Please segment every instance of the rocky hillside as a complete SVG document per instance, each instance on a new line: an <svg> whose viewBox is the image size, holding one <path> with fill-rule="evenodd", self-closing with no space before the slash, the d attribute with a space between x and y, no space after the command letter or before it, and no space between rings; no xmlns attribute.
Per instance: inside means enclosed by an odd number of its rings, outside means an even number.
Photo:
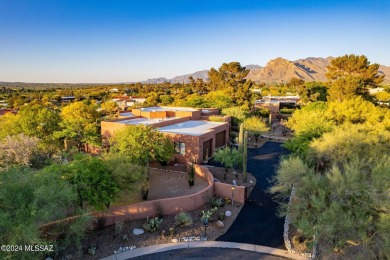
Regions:
<svg viewBox="0 0 390 260"><path fill-rule="evenodd" d="M278 82L282 83L287 82L294 77L302 79L306 81L326 81L325 73L327 69L326 68L334 57L322 58L317 58L311 57L294 61L290 61L280 57L273 60L269 61L265 67L261 67L257 65L245 65L251 70L246 78L256 82L273 83ZM175 77L171 79L161 78L150 79L142 82L143 83L161 83L165 82L180 83L189 83L188 77L192 76L195 79L200 78L206 82L208 79L208 70L203 70L194 73ZM390 83L390 66L381 65L378 73L386 75L384 83Z"/></svg>
<svg viewBox="0 0 390 260"><path fill-rule="evenodd" d="M380 65L379 70L379 74L385 74L384 83L389 84L390 84L390 66L388 66Z"/></svg>
<svg viewBox="0 0 390 260"><path fill-rule="evenodd" d="M252 81L259 82L271 83L276 82L288 82L292 77L300 78L306 81L325 81L326 79L325 74L326 70L326 66L328 66L332 58L330 57L325 59L323 58L310 58L302 59L294 61L290 61L282 58L279 58L269 61L265 67L259 69L251 70L246 79L251 79Z"/></svg>
<svg viewBox="0 0 390 260"><path fill-rule="evenodd" d="M162 77L151 79L141 82L141 83L148 84L157 84L166 82L177 83L189 83L189 77L192 76L195 80L198 78L203 79L201 80L207 81L208 79L208 70L201 70L203 71L198 71L194 73L185 75L177 76L171 79L169 79Z"/></svg>

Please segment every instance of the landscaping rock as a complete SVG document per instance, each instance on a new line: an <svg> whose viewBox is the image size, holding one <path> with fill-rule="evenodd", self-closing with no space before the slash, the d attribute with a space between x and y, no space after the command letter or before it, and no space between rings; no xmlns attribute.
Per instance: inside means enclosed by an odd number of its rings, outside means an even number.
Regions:
<svg viewBox="0 0 390 260"><path fill-rule="evenodd" d="M135 235L139 235L144 234L144 230L140 228L134 228L133 231L134 236Z"/></svg>
<svg viewBox="0 0 390 260"><path fill-rule="evenodd" d="M233 215L232 214L231 211L226 211L225 214L225 216L229 217Z"/></svg>
<svg viewBox="0 0 390 260"><path fill-rule="evenodd" d="M224 227L224 223L222 221L218 220L216 223L219 228L223 228Z"/></svg>
<svg viewBox="0 0 390 260"><path fill-rule="evenodd" d="M173 238L171 242L174 243L178 243L178 239L176 238L174 238L174 240Z"/></svg>

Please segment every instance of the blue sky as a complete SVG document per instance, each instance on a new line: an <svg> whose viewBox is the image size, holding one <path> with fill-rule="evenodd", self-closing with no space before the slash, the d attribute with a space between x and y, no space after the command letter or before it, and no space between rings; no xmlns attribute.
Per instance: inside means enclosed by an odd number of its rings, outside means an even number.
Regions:
<svg viewBox="0 0 390 260"><path fill-rule="evenodd" d="M162 76L168 78L201 70L220 66L223 62L238 61L243 65L252 64L265 65L271 59L282 57L292 60L309 57L339 56L346 54L365 54L372 63L390 65L390 0L328 0L324 1L252 0L215 0L173 0L159 1L135 0L131 1L117 0L108 1L94 0L0 0L0 81L45 82L102 82L126 82L139 81Z"/></svg>

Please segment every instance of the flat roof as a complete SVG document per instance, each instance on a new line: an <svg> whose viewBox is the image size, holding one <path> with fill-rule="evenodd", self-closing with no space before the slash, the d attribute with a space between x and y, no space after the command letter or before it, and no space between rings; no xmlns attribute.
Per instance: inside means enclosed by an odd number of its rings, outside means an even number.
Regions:
<svg viewBox="0 0 390 260"><path fill-rule="evenodd" d="M118 115L126 117L134 117L136 116L131 113L133 112L122 112Z"/></svg>
<svg viewBox="0 0 390 260"><path fill-rule="evenodd" d="M197 111L197 109L185 107L170 107L157 106L153 107L150 107L140 108L141 111L155 112L156 111Z"/></svg>
<svg viewBox="0 0 390 260"><path fill-rule="evenodd" d="M212 129L221 125L228 124L227 122L213 122L202 120L191 120L175 124L168 126L158 128L159 131L163 133L168 133L181 134L195 136L199 136L208 132L212 131Z"/></svg>
<svg viewBox="0 0 390 260"><path fill-rule="evenodd" d="M161 122L175 120L173 119L177 119L177 117L168 117L170 118L156 119L140 118L130 119L126 119L118 121L115 122L118 123L130 125L149 125Z"/></svg>

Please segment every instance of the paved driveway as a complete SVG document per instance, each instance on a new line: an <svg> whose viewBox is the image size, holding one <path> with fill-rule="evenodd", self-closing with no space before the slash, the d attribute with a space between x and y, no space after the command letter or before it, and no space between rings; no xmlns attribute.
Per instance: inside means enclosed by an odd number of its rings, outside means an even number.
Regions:
<svg viewBox="0 0 390 260"><path fill-rule="evenodd" d="M269 179L275 175L276 168L279 162L280 156L288 154L287 150L281 147L281 143L271 142L266 142L261 148L252 148L248 149L248 171L254 175L257 181L255 186L249 197L235 221L225 234L216 239L219 241L224 241L253 244L277 248L281 248L285 249L283 238L283 230L284 218L277 217L277 203L273 201L271 195L264 192L270 187Z"/></svg>

